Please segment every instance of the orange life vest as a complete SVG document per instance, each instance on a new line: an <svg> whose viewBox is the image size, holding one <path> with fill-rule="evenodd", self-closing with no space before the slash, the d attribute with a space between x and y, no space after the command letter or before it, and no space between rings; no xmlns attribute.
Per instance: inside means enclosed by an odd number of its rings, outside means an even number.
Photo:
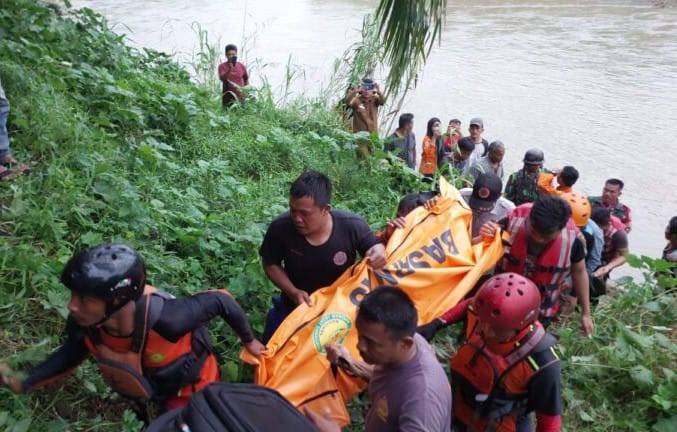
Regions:
<svg viewBox="0 0 677 432"><path fill-rule="evenodd" d="M466 341L450 361L450 365L454 395L454 417L467 426L470 431L485 431L512 432L516 431L518 418L527 413L528 393L529 382L538 370L559 361L552 348L556 342L553 336L546 332L538 320L521 331L512 340L489 349L482 338L477 327L477 317L470 306L467 317ZM532 354L541 353L547 350L552 351L551 355L534 358Z"/></svg>
<svg viewBox="0 0 677 432"><path fill-rule="evenodd" d="M95 360L105 381L117 392L127 397L137 399L163 401L175 396L194 392L219 378L213 369L219 366L213 353L206 328L202 327L184 335L174 342L164 338L152 329L160 316L165 299L172 298L169 294L163 293L150 286L146 286L142 297L137 301L134 322L134 331L130 337L115 337L106 333L100 328L90 328L86 330L85 344ZM198 382L201 388L193 388ZM182 387L189 387L184 392Z"/></svg>
<svg viewBox="0 0 677 432"><path fill-rule="evenodd" d="M423 140L422 147L422 154L420 166L420 172L425 175L433 175L436 171L438 166L437 155L438 151L436 142L432 138L425 136Z"/></svg>
<svg viewBox="0 0 677 432"><path fill-rule="evenodd" d="M538 286L542 296L541 311L541 317L552 318L558 313L560 306L559 297L562 292L566 292L570 287L571 254L574 242L580 232L570 219L562 230L559 236L554 240L536 257L529 255L528 250L528 240L526 232L526 225L533 203L527 203L516 208L509 214L509 224L507 229L509 236L501 266L502 272L514 272L529 278Z"/></svg>

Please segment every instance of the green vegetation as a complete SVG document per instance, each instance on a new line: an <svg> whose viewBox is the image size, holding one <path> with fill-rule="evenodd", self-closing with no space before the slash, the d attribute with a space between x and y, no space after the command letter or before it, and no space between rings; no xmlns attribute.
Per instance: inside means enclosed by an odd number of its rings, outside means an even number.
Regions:
<svg viewBox="0 0 677 432"><path fill-rule="evenodd" d="M564 375L564 398L567 410L566 424L569 430L604 431L646 431L665 432L677 430L677 378L674 371L677 357L676 330L677 306L676 296L677 279L665 274L657 277L655 272L669 272L670 263L645 257L629 257L630 264L643 270L645 281L633 282L629 278L619 281L618 289L602 299L593 314L596 326L595 335L591 340L579 336L575 319L555 331L561 336L561 346L565 362Z"/></svg>
<svg viewBox="0 0 677 432"><path fill-rule="evenodd" d="M371 161L357 162L352 144L356 136L346 131L341 118L322 102L298 101L277 108L269 88L254 89L250 103L224 112L220 109L218 96L191 82L187 73L163 53L127 48L122 37L110 31L101 17L88 9L63 16L57 10L26 0L4 0L0 12L0 76L12 104L9 129L18 158L35 163L32 173L12 183L0 183L0 229L8 235L0 237L0 359L20 370L44 357L59 344L68 293L58 282L60 269L75 249L105 241L124 241L139 249L146 258L151 284L179 295L225 285L240 301L260 334L273 288L261 272L256 252L267 223L285 209L288 184L306 167L325 171L335 183L335 207L359 212L377 229L392 215L401 194L425 188L414 173L380 153ZM592 340L581 340L575 332L560 328L567 361L565 396L568 410L565 420L569 430L650 430L675 430L675 408L674 279L626 285L624 290L597 309L598 334ZM124 401L109 391L92 365L87 363L62 385L31 396L16 396L0 388L0 431L136 430L140 427ZM240 348L231 331L220 322L210 328L223 358L223 376L231 380L248 380L250 371L236 359ZM662 265L645 259L646 265Z"/></svg>
<svg viewBox="0 0 677 432"><path fill-rule="evenodd" d="M676 299L677 279L666 274L671 266L668 262L647 257L632 257L628 258L631 265L642 270L646 279L642 282L634 282L629 278L621 280L608 296L603 297L593 313L596 327L594 337L588 338L580 337L578 313L549 329L560 338L559 350L563 365L563 398L565 405L563 424L565 431L611 432L618 431L637 431L672 432L677 430L677 378L675 370L677 351L675 322L677 317L677 303ZM456 325L442 332L434 340L439 358L448 359L456 347L461 325ZM352 406L351 412L357 421L350 431L363 431L360 424L362 410L366 404L364 398Z"/></svg>
<svg viewBox="0 0 677 432"><path fill-rule="evenodd" d="M27 0L4 2L0 14L0 27L6 31L0 47L0 76L11 102L10 131L16 156L36 163L31 174L12 183L2 183L0 227L11 235L0 239L0 261L2 268L0 295L0 359L22 369L48 354L59 342L68 294L58 281L60 269L75 249L105 241L122 241L137 247L146 259L151 284L179 295L225 285L238 298L260 335L273 288L260 269L257 250L268 222L285 210L289 183L307 166L326 172L335 184L334 206L361 213L377 228L393 215L401 194L422 188L416 175L384 160L358 164L352 144L354 136L345 130L340 117L320 104L300 101L278 109L268 88L255 91L251 102L223 113L219 97L190 82L188 74L162 53L128 48L121 37L108 30L102 18L88 9L63 18L54 10ZM109 392L92 366L81 368L65 386L30 397L14 397L5 389L0 390L0 430L19 431L31 421L30 430L95 430L119 430L118 418L124 404L106 407L118 398ZM247 371L236 358L240 347L229 329L220 324L211 328L224 359L224 376L240 380Z"/></svg>

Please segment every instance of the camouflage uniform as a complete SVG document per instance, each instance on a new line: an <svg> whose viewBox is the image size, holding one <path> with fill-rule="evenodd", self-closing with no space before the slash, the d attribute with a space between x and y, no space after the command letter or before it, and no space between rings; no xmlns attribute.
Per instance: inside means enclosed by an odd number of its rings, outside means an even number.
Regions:
<svg viewBox="0 0 677 432"><path fill-rule="evenodd" d="M611 215L617 217L623 224L628 225L631 221L630 208L623 204L619 202L612 208L606 207L603 205L601 195L596 197L589 197L589 200L592 207L594 209L598 207L604 207L611 210Z"/></svg>
<svg viewBox="0 0 677 432"><path fill-rule="evenodd" d="M537 182L540 172L528 175L525 169L520 169L520 170L511 174L508 179L505 190L505 197L511 201L517 206L526 203L534 202L539 196Z"/></svg>

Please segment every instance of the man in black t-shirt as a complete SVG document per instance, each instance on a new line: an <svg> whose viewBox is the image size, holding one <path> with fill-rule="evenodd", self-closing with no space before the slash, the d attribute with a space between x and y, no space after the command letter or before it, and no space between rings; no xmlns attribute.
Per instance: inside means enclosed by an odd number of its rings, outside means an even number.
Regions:
<svg viewBox="0 0 677 432"><path fill-rule="evenodd" d="M310 305L310 294L320 288L331 285L345 270L355 263L358 254L368 259L373 268L378 269L385 265L385 249L368 225L360 216L348 212L332 210L330 203L331 195L331 182L325 175L314 171L306 171L292 183L289 196L290 210L274 220L269 226L259 251L266 275L282 291L282 295L273 299L273 306L267 316L263 339L265 344L288 314L298 305L304 302Z"/></svg>

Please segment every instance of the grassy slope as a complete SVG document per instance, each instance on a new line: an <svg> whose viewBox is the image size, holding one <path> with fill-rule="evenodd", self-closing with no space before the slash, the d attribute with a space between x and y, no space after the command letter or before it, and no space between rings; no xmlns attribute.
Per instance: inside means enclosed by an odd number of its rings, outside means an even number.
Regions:
<svg viewBox="0 0 677 432"><path fill-rule="evenodd" d="M273 289L260 272L256 251L267 223L285 208L288 183L306 167L327 172L335 183L336 207L357 211L376 226L391 216L399 195L423 187L408 172L381 160L359 165L349 144L352 138L336 115L308 101L277 109L265 89L257 92L255 103L222 113L215 98L190 82L187 75L163 54L129 49L119 37L106 28L102 18L88 10L65 20L52 10L25 0L5 0L0 11L0 28L6 32L0 44L0 76L11 101L10 131L17 156L36 163L33 173L11 184L0 184L0 227L12 235L0 240L0 361L9 361L20 369L43 357L58 344L68 294L58 283L59 270L75 248L115 239L132 244L146 256L151 283L177 294L195 292L209 287L226 286L239 298L258 332ZM660 367L674 365L675 346L666 338L638 348L650 359L652 385L631 393L640 400L624 407L598 409L601 403L636 387L624 365L612 370L579 366L568 376L566 393L570 408L569 423L581 430L635 430L675 412L650 398L664 383L663 398L675 398L674 383ZM136 430L136 424L117 397L111 394L91 365L84 366L63 386L31 397L16 397L0 388L0 430L106 430ZM219 323L211 328L225 359L224 374L230 379L246 379L248 374L235 359L238 347L229 331ZM601 355L618 332L615 321L594 341L581 341L564 331L565 348L573 356ZM616 319L640 300L634 298L608 306ZM597 384L610 373L624 384L610 390ZM666 319L662 303L658 310L645 312L642 319ZM650 286L637 295L646 302L655 288ZM651 328L634 323L640 335ZM589 415L602 422L598 424L584 421ZM674 296L663 297L668 304L674 306ZM625 418L636 417L638 422L624 424Z"/></svg>

